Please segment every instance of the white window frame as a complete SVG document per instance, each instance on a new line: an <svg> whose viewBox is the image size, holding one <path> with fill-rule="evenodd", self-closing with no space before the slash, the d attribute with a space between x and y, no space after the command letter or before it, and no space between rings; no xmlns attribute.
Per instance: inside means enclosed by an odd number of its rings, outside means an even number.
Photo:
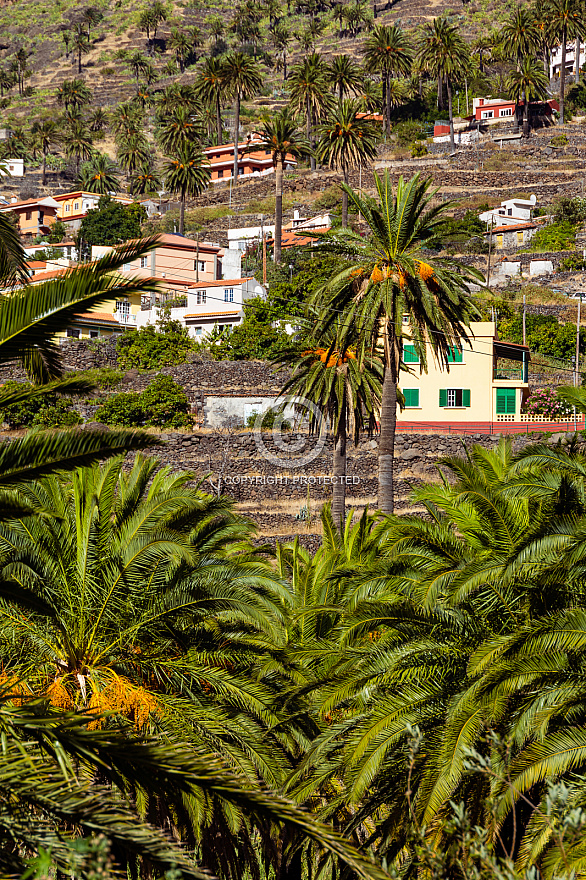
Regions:
<svg viewBox="0 0 586 880"><path fill-rule="evenodd" d="M128 321L130 314L130 303L127 301L116 301L116 311L124 321Z"/></svg>
<svg viewBox="0 0 586 880"><path fill-rule="evenodd" d="M490 109L492 110L485 110L481 111L481 119L490 119L494 118L494 110Z"/></svg>
<svg viewBox="0 0 586 880"><path fill-rule="evenodd" d="M148 267L148 258L145 254L145 256L141 256L140 261L140 269L144 269Z"/></svg>
<svg viewBox="0 0 586 880"><path fill-rule="evenodd" d="M224 289L224 302L234 303L234 289L232 288L228 288Z"/></svg>
<svg viewBox="0 0 586 880"><path fill-rule="evenodd" d="M198 290L196 295L197 299L197 305L205 305L206 303L206 291L204 290Z"/></svg>
<svg viewBox="0 0 586 880"><path fill-rule="evenodd" d="M513 112L512 108L502 108L499 112L499 118L506 117L512 117L513 113Z"/></svg>

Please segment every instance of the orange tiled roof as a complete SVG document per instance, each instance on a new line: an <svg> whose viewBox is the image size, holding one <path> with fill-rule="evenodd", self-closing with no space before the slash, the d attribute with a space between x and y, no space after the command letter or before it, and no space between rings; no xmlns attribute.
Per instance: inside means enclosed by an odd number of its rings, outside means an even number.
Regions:
<svg viewBox="0 0 586 880"><path fill-rule="evenodd" d="M197 318L222 317L237 316L241 313L238 309L237 311L228 311L209 313L204 313L200 314L196 313L190 314L186 314L184 317L185 319L190 318Z"/></svg>
<svg viewBox="0 0 586 880"><path fill-rule="evenodd" d="M538 224L531 222L523 222L525 223L511 224L507 224L499 226L493 227L489 230L488 230L483 234L498 233L506 231L510 232L524 229L533 228L537 228Z"/></svg>
<svg viewBox="0 0 586 880"><path fill-rule="evenodd" d="M107 323L119 325L119 321L112 316L112 314L99 312L84 312L76 315L74 319L81 320L86 320L95 321L101 323Z"/></svg>
<svg viewBox="0 0 586 880"><path fill-rule="evenodd" d="M188 285L191 288L217 287L233 285L232 286L244 284L246 282L254 280L253 277L245 277L247 278L227 279L223 279L211 281L204 281L192 282Z"/></svg>

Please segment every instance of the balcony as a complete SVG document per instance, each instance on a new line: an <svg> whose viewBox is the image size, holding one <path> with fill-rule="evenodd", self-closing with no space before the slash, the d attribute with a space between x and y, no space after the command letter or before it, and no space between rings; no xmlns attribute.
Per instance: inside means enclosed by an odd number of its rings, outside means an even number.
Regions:
<svg viewBox="0 0 586 880"><path fill-rule="evenodd" d="M512 363L500 363L497 361L494 366L493 375L493 380L500 380L513 381L519 383L523 383L527 381L523 365L514 362Z"/></svg>
<svg viewBox="0 0 586 880"><path fill-rule="evenodd" d="M530 360L530 353L528 347L521 345L495 340L493 344L493 381L499 381L514 382L524 384L528 383L528 368Z"/></svg>

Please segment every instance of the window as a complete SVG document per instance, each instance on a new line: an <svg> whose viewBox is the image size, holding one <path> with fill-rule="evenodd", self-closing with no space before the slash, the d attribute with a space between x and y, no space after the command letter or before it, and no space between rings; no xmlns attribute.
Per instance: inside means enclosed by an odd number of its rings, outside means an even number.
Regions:
<svg viewBox="0 0 586 880"><path fill-rule="evenodd" d="M461 350L453 348L451 348L448 354L447 359L448 363L451 364L459 363L463 363L463 354Z"/></svg>
<svg viewBox="0 0 586 880"><path fill-rule="evenodd" d="M198 335L202 335L202 327L195 327L195 335L200 336Z"/></svg>
<svg viewBox="0 0 586 880"><path fill-rule="evenodd" d="M507 215L510 216L512 216L513 211L512 208L509 208L507 211Z"/></svg>
<svg viewBox="0 0 586 880"><path fill-rule="evenodd" d="M26 211L26 220L29 221L32 219L32 212L30 211Z"/></svg>
<svg viewBox="0 0 586 880"><path fill-rule="evenodd" d="M116 301L116 310L119 314L120 320L127 320L130 313L130 303L127 301Z"/></svg>
<svg viewBox="0 0 586 880"><path fill-rule="evenodd" d="M402 323L404 324L408 324L409 322L409 316L408 314L404 314L402 317Z"/></svg>
<svg viewBox="0 0 586 880"><path fill-rule="evenodd" d="M270 150L265 150L265 154L266 156L270 156L272 155L272 151Z"/></svg>
<svg viewBox="0 0 586 880"><path fill-rule="evenodd" d="M79 204L77 201L74 205L74 210L79 210Z"/></svg>
<svg viewBox="0 0 586 880"><path fill-rule="evenodd" d="M66 334L68 338L75 338L79 339L80 337L80 330L75 328L67 328Z"/></svg>
<svg viewBox="0 0 586 880"><path fill-rule="evenodd" d="M420 360L414 345L407 344L409 345L404 345L403 352L403 360L405 364L415 364L420 362Z"/></svg>
<svg viewBox="0 0 586 880"><path fill-rule="evenodd" d="M498 247L502 248L503 246L504 237L503 234L497 234L497 247Z"/></svg>
<svg viewBox="0 0 586 880"><path fill-rule="evenodd" d="M204 290L201 290L197 291L197 303L198 305L205 304L206 302L206 291Z"/></svg>
<svg viewBox="0 0 586 880"><path fill-rule="evenodd" d="M232 303L234 301L234 297L233 288L229 288L224 290L224 301Z"/></svg>
<svg viewBox="0 0 586 880"><path fill-rule="evenodd" d="M516 389L498 388L496 391L496 414L514 414L516 411Z"/></svg>
<svg viewBox="0 0 586 880"><path fill-rule="evenodd" d="M518 231L517 234L517 243L523 244L523 233L522 231Z"/></svg>
<svg viewBox="0 0 586 880"><path fill-rule="evenodd" d="M500 113L500 117L511 117L513 113L512 108L501 108Z"/></svg>
<svg viewBox="0 0 586 880"><path fill-rule="evenodd" d="M147 268L148 257L143 255L140 259L140 268Z"/></svg>
<svg viewBox="0 0 586 880"><path fill-rule="evenodd" d="M483 110L485 111L481 111L481 119L489 119L494 117L494 111L492 110Z"/></svg>
<svg viewBox="0 0 586 880"><path fill-rule="evenodd" d="M219 169L217 173L217 177L219 178L223 178L224 174L224 169Z"/></svg>
<svg viewBox="0 0 586 880"><path fill-rule="evenodd" d="M403 393L405 400L405 408L415 408L419 407L419 388L415 389L403 389Z"/></svg>
<svg viewBox="0 0 586 880"><path fill-rule="evenodd" d="M441 389L439 392L439 406L443 408L455 408L470 407L470 389Z"/></svg>
<svg viewBox="0 0 586 880"><path fill-rule="evenodd" d="M65 213L70 212L70 206L68 203L65 207Z"/></svg>
<svg viewBox="0 0 586 880"><path fill-rule="evenodd" d="M238 174L239 176L244 174L244 168L243 166L239 166L238 169Z"/></svg>
<svg viewBox="0 0 586 880"><path fill-rule="evenodd" d="M44 213L43 211L39 211L38 214L38 221L39 225L42 225L44 222Z"/></svg>
<svg viewBox="0 0 586 880"><path fill-rule="evenodd" d="M194 271L205 272L205 260L200 260L198 261L194 261Z"/></svg>
<svg viewBox="0 0 586 880"><path fill-rule="evenodd" d="M99 331L97 330L90 330L89 333L89 337L92 339L99 338Z"/></svg>

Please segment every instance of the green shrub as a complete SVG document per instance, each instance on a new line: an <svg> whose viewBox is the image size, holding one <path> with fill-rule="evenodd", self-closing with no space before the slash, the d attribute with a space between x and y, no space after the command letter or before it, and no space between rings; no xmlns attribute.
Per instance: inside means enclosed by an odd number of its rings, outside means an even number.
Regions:
<svg viewBox="0 0 586 880"><path fill-rule="evenodd" d="M551 146L556 147L561 147L566 145L569 143L567 135L562 134L552 137L550 142Z"/></svg>
<svg viewBox="0 0 586 880"><path fill-rule="evenodd" d="M108 425L134 427L154 426L159 427L181 427L191 424L188 399L182 387L170 377L160 375L142 392L123 392L112 396L96 412L96 420Z"/></svg>
<svg viewBox="0 0 586 880"><path fill-rule="evenodd" d="M126 330L117 341L118 363L124 368L154 369L181 364L186 362L188 354L193 348L193 344L185 327L178 321L169 320L164 313L157 325L148 325L137 330Z"/></svg>
<svg viewBox="0 0 586 880"><path fill-rule="evenodd" d="M338 207L341 203L341 192L338 186L333 185L326 188L314 202L314 208L321 210L330 210Z"/></svg>
<svg viewBox="0 0 586 880"><path fill-rule="evenodd" d="M567 221L559 223L553 223L548 226L539 229L535 235L531 240L529 250L532 252L551 252L567 250L572 250L575 245L575 236L576 230L574 225Z"/></svg>
<svg viewBox="0 0 586 880"><path fill-rule="evenodd" d="M586 268L586 260L583 259L576 256L564 258L561 263L561 269L564 271L584 271Z"/></svg>
<svg viewBox="0 0 586 880"><path fill-rule="evenodd" d="M422 157L428 155L428 150L425 144L421 142L414 142L411 146L411 157L416 158Z"/></svg>
<svg viewBox="0 0 586 880"><path fill-rule="evenodd" d="M47 394L42 397L11 405L0 411L0 421L4 422L12 429L32 427L60 427L80 424L82 420L78 413L73 409L73 404L70 398L60 397L56 394ZM29 387L28 383L9 381L2 386L5 392L16 391Z"/></svg>
<svg viewBox="0 0 586 880"><path fill-rule="evenodd" d="M555 223L561 223L566 221L573 225L577 225L586 219L586 199L577 197L571 198L561 196L555 203L553 207L553 219Z"/></svg>
<svg viewBox="0 0 586 880"><path fill-rule="evenodd" d="M261 429L267 431L271 430L275 426L275 422L278 416L282 413L283 409L278 409L270 408L264 413L261 424ZM257 414L255 413L249 416L246 423L246 427L255 429L256 425ZM291 430L291 424L288 420L284 419L280 425L280 430L286 431Z"/></svg>
<svg viewBox="0 0 586 880"><path fill-rule="evenodd" d="M422 125L414 120L406 120L395 125L393 129L393 134L399 146L405 147L410 146L415 140L424 140L426 136L425 130Z"/></svg>

